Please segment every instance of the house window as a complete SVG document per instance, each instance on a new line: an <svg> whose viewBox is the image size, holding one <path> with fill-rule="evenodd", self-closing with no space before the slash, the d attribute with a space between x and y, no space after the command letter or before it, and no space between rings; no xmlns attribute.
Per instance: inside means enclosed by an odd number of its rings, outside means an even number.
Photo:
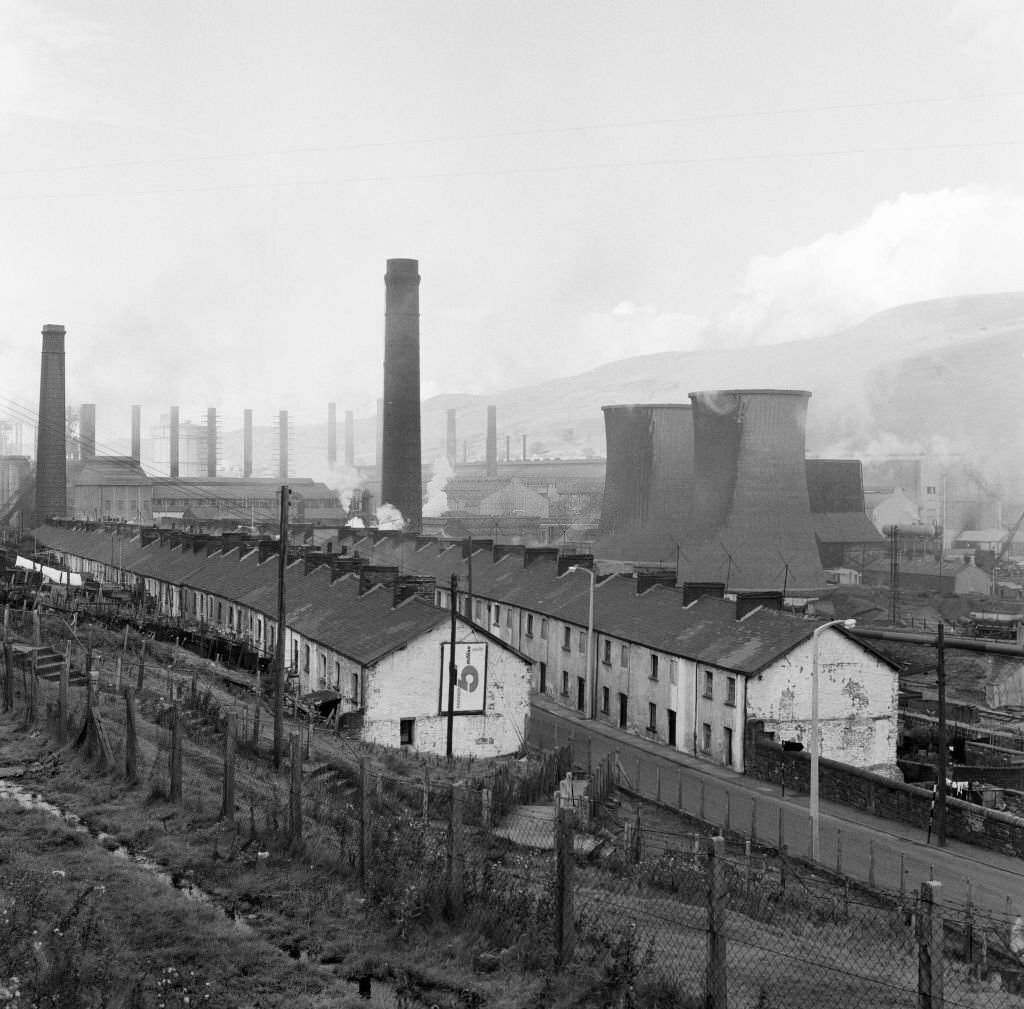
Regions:
<svg viewBox="0 0 1024 1009"><path fill-rule="evenodd" d="M569 690L569 675L568 671L564 670L562 672L562 685L561 692L563 696L568 696Z"/></svg>
<svg viewBox="0 0 1024 1009"><path fill-rule="evenodd" d="M725 703L730 706L735 706L736 702L736 677L727 677L727 695Z"/></svg>
<svg viewBox="0 0 1024 1009"><path fill-rule="evenodd" d="M341 664L339 660L335 660L334 665L334 685L336 690L340 693L341 687Z"/></svg>
<svg viewBox="0 0 1024 1009"><path fill-rule="evenodd" d="M563 628L563 633L562 650L569 651L571 647L571 628L567 626Z"/></svg>
<svg viewBox="0 0 1024 1009"><path fill-rule="evenodd" d="M623 644L620 649L620 666L623 668L628 668L629 664L629 645Z"/></svg>
<svg viewBox="0 0 1024 1009"><path fill-rule="evenodd" d="M414 745L415 731L415 718L407 718L405 719L400 719L400 745L405 746L410 746Z"/></svg>
<svg viewBox="0 0 1024 1009"><path fill-rule="evenodd" d="M501 617L501 607L498 603L493 606L493 624L500 627Z"/></svg>
<svg viewBox="0 0 1024 1009"><path fill-rule="evenodd" d="M546 693L546 663L542 661L539 664L539 693Z"/></svg>
<svg viewBox="0 0 1024 1009"><path fill-rule="evenodd" d="M478 599L474 601L474 619L479 622L482 616L482 602Z"/></svg>
<svg viewBox="0 0 1024 1009"><path fill-rule="evenodd" d="M733 766L733 729L726 727L724 730L724 757L726 766Z"/></svg>
<svg viewBox="0 0 1024 1009"><path fill-rule="evenodd" d="M605 639L603 643L603 649L602 662L607 665L611 665L611 654L612 644L609 639Z"/></svg>
<svg viewBox="0 0 1024 1009"><path fill-rule="evenodd" d="M610 711L610 689L606 686L601 687L601 712L607 715Z"/></svg>
<svg viewBox="0 0 1024 1009"><path fill-rule="evenodd" d="M526 621L525 632L526 636L531 637L533 636L533 614L526 614Z"/></svg>
<svg viewBox="0 0 1024 1009"><path fill-rule="evenodd" d="M223 607L222 603L218 600L217 607L217 622L220 623L223 621Z"/></svg>
<svg viewBox="0 0 1024 1009"><path fill-rule="evenodd" d="M511 608L507 608L505 620L507 628L511 629L512 625L512 618L513 616Z"/></svg>
<svg viewBox="0 0 1024 1009"><path fill-rule="evenodd" d="M655 681L658 680L659 666L659 657L655 654L651 654L650 659L650 678Z"/></svg>
<svg viewBox="0 0 1024 1009"><path fill-rule="evenodd" d="M713 699L713 673L710 671L705 671L704 676L704 684L703 695L705 699Z"/></svg>
<svg viewBox="0 0 1024 1009"><path fill-rule="evenodd" d="M578 651L583 654L586 650L587 631L580 631L578 637Z"/></svg>
<svg viewBox="0 0 1024 1009"><path fill-rule="evenodd" d="M328 684L327 675L327 656L322 654L319 657L319 684L321 688L326 688Z"/></svg>
<svg viewBox="0 0 1024 1009"><path fill-rule="evenodd" d="M548 636L548 622L547 618L542 618L540 625L540 637L546 640Z"/></svg>
<svg viewBox="0 0 1024 1009"><path fill-rule="evenodd" d="M648 708L648 723L647 727L648 731L655 732L657 731L657 706L653 703L649 703Z"/></svg>
<svg viewBox="0 0 1024 1009"><path fill-rule="evenodd" d="M711 725L708 723L703 723L702 728L702 739L701 744L703 753L710 753L711 749Z"/></svg>
<svg viewBox="0 0 1024 1009"><path fill-rule="evenodd" d="M679 664L678 660L673 658L669 660L669 665L670 685L678 685L678 674Z"/></svg>
<svg viewBox="0 0 1024 1009"><path fill-rule="evenodd" d="M310 666L311 650L309 644L305 644L303 650L303 672L307 674L310 672Z"/></svg>
<svg viewBox="0 0 1024 1009"><path fill-rule="evenodd" d="M353 673L351 677L351 688L352 694L351 699L356 705L360 705L360 679L358 673ZM339 686L340 684L340 662L338 668Z"/></svg>

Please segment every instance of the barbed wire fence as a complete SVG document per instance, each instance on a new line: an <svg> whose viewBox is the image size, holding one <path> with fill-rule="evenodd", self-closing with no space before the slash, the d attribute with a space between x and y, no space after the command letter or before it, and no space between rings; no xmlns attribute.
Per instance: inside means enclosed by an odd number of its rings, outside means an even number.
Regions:
<svg viewBox="0 0 1024 1009"><path fill-rule="evenodd" d="M519 784L503 773L465 785L376 747L347 743L343 760L318 758L311 730L293 732L283 770L272 769L249 704L215 704L195 679L168 671L147 677L141 692L129 671L108 656L97 661L88 686L75 689L65 714L76 743L87 746L90 717L105 740L92 754L114 774L133 773L149 794L234 823L230 854L258 859L274 848L298 849L350 885L358 884L367 904L403 938L440 920L459 924L487 956L534 970L571 970L609 1005L757 1009L816 1007L1024 1007L1024 924L1011 915L943 898L941 881L928 881L915 891L861 883L722 828L668 829L649 825L612 802L607 762L578 777L572 770L571 753L554 752L541 775ZM59 718L58 684L37 679L33 670L5 667L4 697L10 689L15 707L39 720ZM754 836L763 835L755 809L745 820ZM553 774L559 791L547 789Z"/></svg>

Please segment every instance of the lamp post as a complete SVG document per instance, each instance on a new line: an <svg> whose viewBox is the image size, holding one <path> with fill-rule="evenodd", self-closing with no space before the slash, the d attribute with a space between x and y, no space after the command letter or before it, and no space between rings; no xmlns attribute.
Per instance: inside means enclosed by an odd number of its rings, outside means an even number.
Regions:
<svg viewBox="0 0 1024 1009"><path fill-rule="evenodd" d="M590 720L596 719L596 683L592 671L592 663L591 659L593 652L592 644L594 625L594 600L596 581L596 574L593 569L576 565L572 565L567 569L569 573L581 571L587 574L590 578L588 610L588 623L585 656L585 681L590 694L589 713Z"/></svg>
<svg viewBox="0 0 1024 1009"><path fill-rule="evenodd" d="M841 626L848 629L856 626L856 621L852 619L830 621L815 628L812 637L811 731L810 746L810 793L809 806L811 825L811 854L814 861L820 861L819 800L819 753L820 749L819 730L819 641L821 633L830 627Z"/></svg>

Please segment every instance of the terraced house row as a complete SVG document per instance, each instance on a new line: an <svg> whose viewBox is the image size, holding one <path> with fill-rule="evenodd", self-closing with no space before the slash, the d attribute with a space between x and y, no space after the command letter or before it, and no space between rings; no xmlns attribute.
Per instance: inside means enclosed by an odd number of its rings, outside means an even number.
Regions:
<svg viewBox="0 0 1024 1009"><path fill-rule="evenodd" d="M770 593L726 598L723 585L676 586L664 581L665 572L601 574L589 556L559 554L557 549L465 544L395 533L342 529L316 558L295 559L288 565L287 654L300 691L334 690L346 710L361 714L368 737L387 744L435 748L433 724L441 731L446 712L441 663L455 575L458 636L482 650L465 654L463 667L477 668L470 658L487 654L485 714L509 722L503 737L482 726L462 732L463 752L511 752L525 722L530 693L542 694L584 719L591 718L695 756L743 770L745 727L756 720L779 741L809 742L811 717L811 678L817 649L821 755L886 775L896 768L898 670L843 628L809 619L781 611L781 597ZM269 545L195 547L147 533L122 548L118 563L167 616L193 619L271 652L276 638L276 556ZM110 581L117 578L109 532L49 527L38 531L40 543L65 555L70 567ZM398 650L408 652L399 668L392 659L385 719L375 710L368 682L376 682L378 663Z"/></svg>

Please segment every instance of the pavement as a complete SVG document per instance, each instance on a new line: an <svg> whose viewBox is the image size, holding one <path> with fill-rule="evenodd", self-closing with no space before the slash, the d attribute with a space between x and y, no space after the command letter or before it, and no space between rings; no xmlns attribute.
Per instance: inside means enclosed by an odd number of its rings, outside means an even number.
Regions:
<svg viewBox="0 0 1024 1009"><path fill-rule="evenodd" d="M807 795L786 793L778 786L693 757L598 721L587 720L543 697L533 697L529 740L545 745L573 743L574 761L593 764L615 750L630 788L648 798L660 796L663 804L716 826L722 826L766 845L779 846L780 836L791 856L809 858L811 831ZM950 905L968 905L1002 919L1024 914L1024 859L951 839L941 848L923 829L832 802L821 801L819 823L821 862L823 867L885 890L913 893L923 881L936 880L942 884L940 900Z"/></svg>

